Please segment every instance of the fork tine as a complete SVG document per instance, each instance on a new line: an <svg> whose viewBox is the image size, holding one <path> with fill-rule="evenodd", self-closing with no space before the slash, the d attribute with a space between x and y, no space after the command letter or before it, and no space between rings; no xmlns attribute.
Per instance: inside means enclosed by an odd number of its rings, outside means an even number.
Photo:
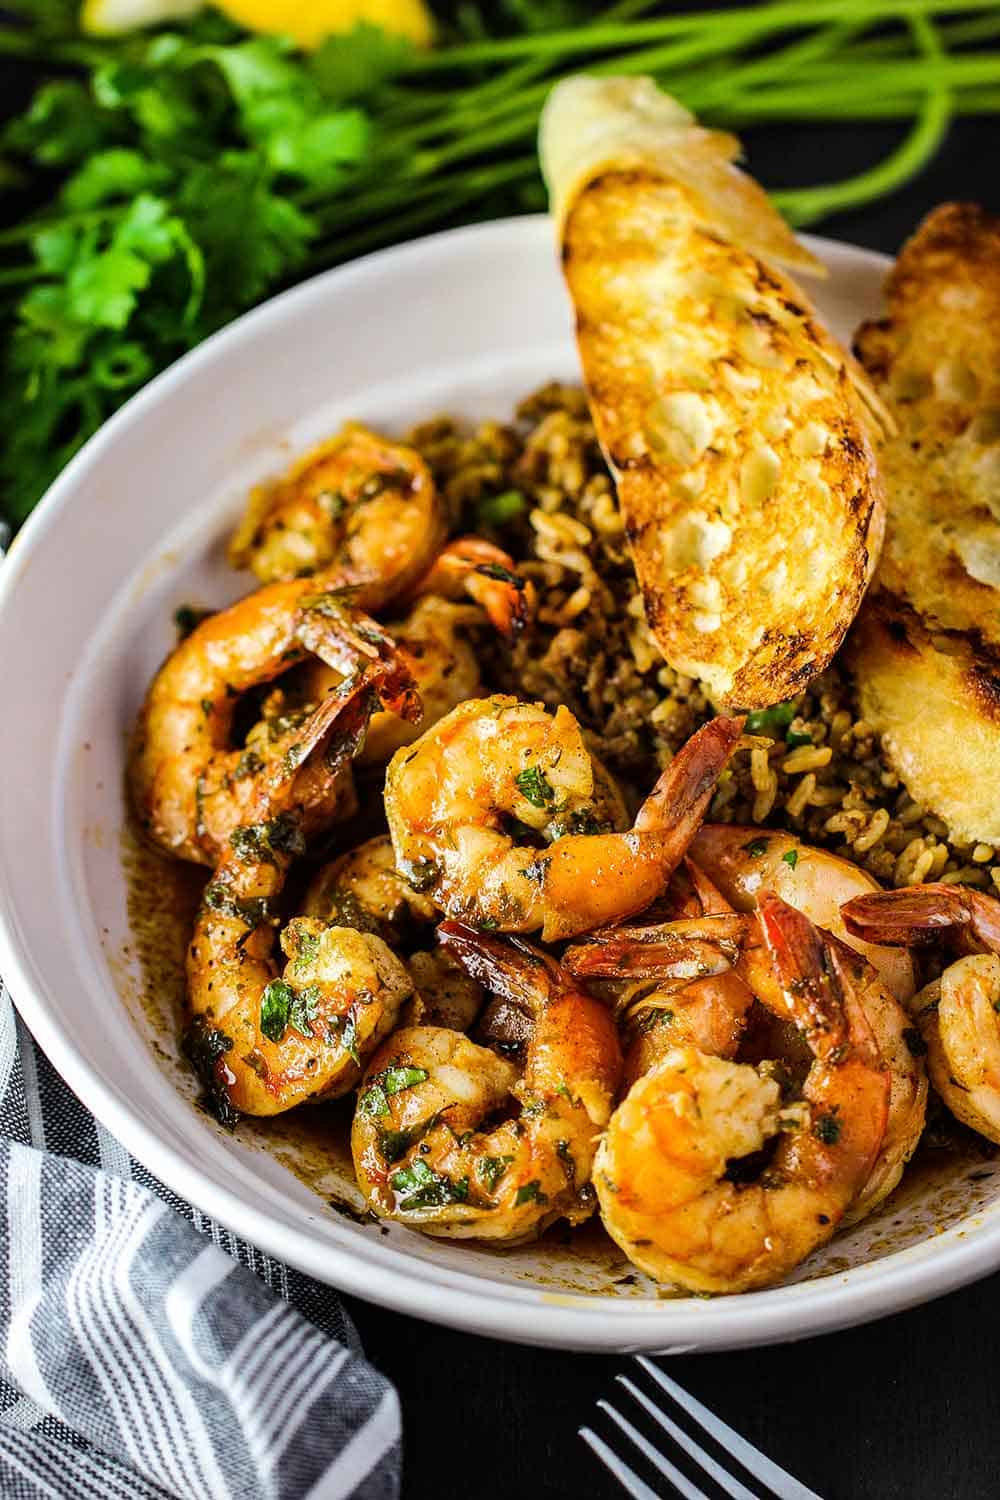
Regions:
<svg viewBox="0 0 1000 1500"><path fill-rule="evenodd" d="M650 1463L664 1477L685 1500L708 1500L703 1491L693 1484L667 1459L630 1423L614 1408L607 1401L599 1400L596 1405L607 1414L626 1435Z"/></svg>
<svg viewBox="0 0 1000 1500"><path fill-rule="evenodd" d="M634 1500L660 1500L656 1493L629 1468L598 1435L589 1428L579 1428L579 1435Z"/></svg>
<svg viewBox="0 0 1000 1500"><path fill-rule="evenodd" d="M692 1459L723 1489L735 1500L758 1500L757 1496L731 1475L707 1453L677 1424L626 1376L619 1375L615 1378L647 1412Z"/></svg>
<svg viewBox="0 0 1000 1500"><path fill-rule="evenodd" d="M645 1356L636 1356L637 1362L658 1385L665 1391L707 1432L743 1465L747 1471L770 1486L779 1500L823 1500L816 1493L796 1480L711 1412Z"/></svg>

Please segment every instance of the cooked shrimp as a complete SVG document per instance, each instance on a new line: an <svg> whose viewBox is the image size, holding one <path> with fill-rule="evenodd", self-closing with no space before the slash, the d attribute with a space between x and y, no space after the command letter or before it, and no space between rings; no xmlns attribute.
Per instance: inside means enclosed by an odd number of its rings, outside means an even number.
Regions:
<svg viewBox="0 0 1000 1500"><path fill-rule="evenodd" d="M396 752L386 774L385 807L399 870L449 914L506 931L525 932L541 928L544 942L565 938L642 910L659 895L684 853L740 733L742 720L718 718L702 728L677 755L641 808L630 832L602 832L595 811L595 772L578 723L563 705L553 715L540 706L497 695L461 704L410 747ZM509 827L514 820L542 840L553 840L545 850L515 842Z"/></svg>
<svg viewBox="0 0 1000 1500"><path fill-rule="evenodd" d="M497 631L509 641L514 641L530 620L533 598L531 585L519 575L512 559L494 544L475 536L465 536L453 540L438 554L429 570L413 585L412 596L417 597L431 595L447 600L455 600L467 596L482 608Z"/></svg>
<svg viewBox="0 0 1000 1500"><path fill-rule="evenodd" d="M244 748L231 745L235 707L245 691L274 679L314 650L346 677L376 660L384 665L376 686L382 702L406 719L419 715L419 703L407 667L382 629L335 594L324 592L316 579L270 585L203 621L168 657L151 684L138 719L130 753L129 772L133 803L144 830L164 851L198 863L214 864L233 830L247 821L258 794L258 780L294 750L302 718L273 721ZM294 797L307 833L327 823L343 797L344 773L333 774L323 759L314 758L299 776Z"/></svg>
<svg viewBox="0 0 1000 1500"><path fill-rule="evenodd" d="M944 970L942 977L925 988L914 1000L914 1016L927 1049L927 1067L936 1090L959 1122L1000 1145L1000 958L994 952L961 957Z"/></svg>
<svg viewBox="0 0 1000 1500"><path fill-rule="evenodd" d="M467 558L447 571L448 589L457 594L461 586L475 604L462 604L429 592L422 592L442 564L443 552L431 574L417 586L420 596L406 617L387 626L403 661L408 665L424 709L419 724L389 712L374 714L360 764L385 764L399 747L410 743L462 702L479 696L482 688L478 659L466 629L482 623L481 607L494 628L507 637L526 620L529 607L525 587L507 553L471 537L464 542L482 550L476 566ZM314 702L337 688L341 675L317 658L301 669L299 689Z"/></svg>
<svg viewBox="0 0 1000 1500"><path fill-rule="evenodd" d="M750 919L740 913L732 922L711 920L726 917L733 910L704 874L688 860L675 875L664 899L644 915L639 926L619 925L591 933L584 943L568 948L561 959L565 967L603 997L611 999L627 1040L623 1079L626 1089L674 1046L691 1045L716 1057L733 1058L740 1044L754 995L746 979L735 968L744 949Z"/></svg>
<svg viewBox="0 0 1000 1500"><path fill-rule="evenodd" d="M873 964L895 998L905 1004L916 990L912 959L904 946L891 949L864 942L846 927L839 908L853 897L880 890L875 880L853 863L802 842L784 831L727 825L705 824L698 832L690 848L691 859L704 870L730 903L741 911L753 910L759 891L773 891L816 923L859 951Z"/></svg>
<svg viewBox="0 0 1000 1500"><path fill-rule="evenodd" d="M673 1050L634 1085L614 1114L596 1156L594 1178L605 1226L632 1261L652 1276L700 1292L738 1292L778 1281L832 1235L849 1205L869 1177L884 1137L890 1082L850 976L838 952L806 918L775 896L761 901L759 920L781 987L780 1014L801 1026L814 1058L797 1104L783 1105L777 1080L747 1065L710 1056L690 1046ZM771 1163L755 1181L732 1180L732 1164L761 1150L780 1135Z"/></svg>
<svg viewBox="0 0 1000 1500"><path fill-rule="evenodd" d="M437 918L437 909L428 897L417 892L397 873L392 845L388 835L379 835L324 866L311 881L303 901L303 915L377 935L396 949L397 945ZM408 1020L466 1031L482 1007L482 989L444 949L414 952L404 961L416 988L407 1015Z"/></svg>
<svg viewBox="0 0 1000 1500"><path fill-rule="evenodd" d="M852 899L842 910L848 930L861 933L870 941L924 945L942 940L967 955L948 966L940 978L916 995L912 1009L927 1050L927 1068L933 1085L953 1114L971 1128L1000 1145L1000 976L1000 901L974 889L944 884L931 884Z"/></svg>
<svg viewBox="0 0 1000 1500"><path fill-rule="evenodd" d="M360 1096L351 1139L357 1176L373 1212L436 1235L510 1242L533 1236L560 1217L576 1224L591 1216L595 1205L590 1179L597 1133L608 1122L622 1064L614 1023L603 1005L577 989L553 959L519 941L502 941L450 921L440 928L441 939L475 978L494 991L509 993L532 1012L533 1026L522 1076L513 1063L451 1030L423 1026L398 1030L372 1059ZM520 1114L490 1127L490 1120L515 1100Z"/></svg>
<svg viewBox="0 0 1000 1500"><path fill-rule="evenodd" d="M880 1205L898 1185L907 1164L918 1146L925 1125L928 1090L928 1080L920 1043L909 1014L894 997L872 965L853 949L831 937L829 941L836 946L844 971L848 973L889 1073L890 1091L885 1135L868 1179L843 1218L843 1225L858 1223Z"/></svg>
<svg viewBox="0 0 1000 1500"><path fill-rule="evenodd" d="M356 1083L368 1055L395 1024L401 1007L414 990L409 974L380 937L309 917L293 919L281 933L281 947L288 960L281 974L273 956L276 920L273 913L293 857L304 848L301 819L295 807L296 777L283 770L261 788L255 807L259 820L235 830L204 893L188 953L187 966L190 1004L194 1017L192 1054L201 1059L203 1079L221 1117L233 1121L240 1112L271 1116L307 1099L344 1093ZM319 708L303 728L298 745L301 756L312 754L335 728L343 754L360 731L369 706L366 689L355 687Z"/></svg>
<svg viewBox="0 0 1000 1500"><path fill-rule="evenodd" d="M303 901L304 915L376 933L391 944L400 941L414 924L428 924L437 917L437 909L429 897L417 891L397 872L392 844L388 835L383 834L369 840L322 867L311 880Z"/></svg>
<svg viewBox="0 0 1000 1500"><path fill-rule="evenodd" d="M844 904L841 913L847 931L872 943L923 946L946 940L967 952L1000 954L1000 901L977 889L942 883L929 883L924 885L857 896Z"/></svg>
<svg viewBox="0 0 1000 1500"><path fill-rule="evenodd" d="M413 583L430 565L446 534L446 517L427 465L414 449L394 443L361 426L349 423L340 434L307 453L276 486L256 491L230 546L230 561L237 568L249 566L264 583L298 578L321 570L340 583L363 586L365 607L377 610Z"/></svg>

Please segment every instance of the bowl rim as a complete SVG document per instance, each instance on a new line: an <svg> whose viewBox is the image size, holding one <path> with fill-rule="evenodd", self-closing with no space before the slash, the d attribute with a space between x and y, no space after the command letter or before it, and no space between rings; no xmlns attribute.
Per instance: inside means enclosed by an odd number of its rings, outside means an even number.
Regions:
<svg viewBox="0 0 1000 1500"><path fill-rule="evenodd" d="M97 1118L132 1154L174 1192L269 1254L351 1295L456 1328L514 1341L574 1349L676 1353L790 1341L862 1323L913 1306L982 1277L1000 1266L1000 1221L979 1224L973 1234L966 1219L930 1240L870 1263L808 1281L706 1301L694 1298L614 1299L580 1293L554 1294L432 1264L387 1245L365 1241L363 1249L321 1243L307 1231L259 1214L241 1194L203 1173L193 1174L185 1158L129 1108L127 1096L114 1088L76 1051L70 1031L48 1010L45 976L22 937L16 916L15 882L0 849L0 972L26 1024L59 1073ZM460 227L385 249L313 277L251 310L175 362L128 401L88 442L60 474L21 529L0 572L0 632L11 627L25 574L79 491L81 478L96 470L120 434L182 385L189 373L255 339L290 310L385 267L439 256L443 250L475 253L491 243L494 250L541 231L546 216L531 215ZM883 272L892 262L880 253L817 237L805 237L829 261L864 261Z"/></svg>

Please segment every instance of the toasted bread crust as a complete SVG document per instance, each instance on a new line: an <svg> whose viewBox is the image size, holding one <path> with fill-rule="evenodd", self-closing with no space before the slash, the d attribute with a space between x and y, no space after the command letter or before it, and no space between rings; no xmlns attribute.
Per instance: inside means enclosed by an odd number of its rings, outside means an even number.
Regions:
<svg viewBox="0 0 1000 1500"><path fill-rule="evenodd" d="M884 751L912 795L947 822L955 838L1000 844L1000 548L1000 221L973 204L945 204L931 213L904 248L888 280L888 317L862 326L857 339L858 356L895 417L898 431L879 452L889 498L887 535L876 583L851 634L848 651L863 715L882 736Z"/></svg>
<svg viewBox="0 0 1000 1500"><path fill-rule="evenodd" d="M803 292L779 270L729 241L706 216L694 191L651 170L608 171L584 187L566 213L562 263L577 315L577 337L595 423L616 480L651 630L670 665L707 682L717 702L750 709L794 696L832 658L860 604L880 549L885 503L873 453L871 423L848 358L819 322Z"/></svg>
<svg viewBox="0 0 1000 1500"><path fill-rule="evenodd" d="M1000 767L1000 652L986 646L978 632L931 633L919 615L895 596L881 590L867 599L848 640L847 657L856 677L861 714L880 732L885 753L904 781L910 795L943 818L957 840L1000 845L1000 798L997 794L997 774Z"/></svg>
<svg viewBox="0 0 1000 1500"><path fill-rule="evenodd" d="M910 604L933 630L972 631L988 645L1000 646L1000 221L973 204L945 204L931 213L904 248L887 282L888 318L862 326L856 342L859 358L896 418L899 432L879 452L891 508L879 575L880 585Z"/></svg>

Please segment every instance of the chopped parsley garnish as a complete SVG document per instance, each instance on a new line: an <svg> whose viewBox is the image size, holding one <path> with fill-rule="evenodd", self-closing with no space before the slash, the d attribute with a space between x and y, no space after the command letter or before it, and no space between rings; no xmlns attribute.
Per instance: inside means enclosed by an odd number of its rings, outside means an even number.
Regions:
<svg viewBox="0 0 1000 1500"><path fill-rule="evenodd" d="M421 1068L395 1065L385 1070L371 1079L359 1102L359 1107L363 1113L370 1115L386 1115L389 1111L388 1098L426 1081L429 1076L427 1070Z"/></svg>
<svg viewBox="0 0 1000 1500"><path fill-rule="evenodd" d="M789 729L786 735L786 745L792 749L804 746L812 746L812 736L807 732Z"/></svg>
<svg viewBox="0 0 1000 1500"><path fill-rule="evenodd" d="M514 519L527 508L527 502L524 495L516 489L510 489L499 494L485 497L480 500L476 508L480 525L498 527Z"/></svg>
<svg viewBox="0 0 1000 1500"><path fill-rule="evenodd" d="M515 1159L510 1155L481 1158L477 1165L477 1172L485 1184L488 1192L492 1193L505 1174L508 1166Z"/></svg>
<svg viewBox="0 0 1000 1500"><path fill-rule="evenodd" d="M321 994L319 986L310 986L301 990L296 990L284 980L273 980L266 986L261 999L260 1023L263 1034L276 1045L281 1041L288 1024L305 1037L312 1037L314 1033L311 1022L315 1019Z"/></svg>
<svg viewBox="0 0 1000 1500"><path fill-rule="evenodd" d="M761 857L766 852L768 845L768 840L765 838L758 838L748 842L743 847L746 852L753 858Z"/></svg>
<svg viewBox="0 0 1000 1500"><path fill-rule="evenodd" d="M217 1068L218 1060L233 1048L233 1040L221 1030L208 1024L204 1017L196 1017L183 1036L182 1049L204 1089L200 1102L224 1128L233 1129L240 1117L232 1103L225 1085L219 1078Z"/></svg>
<svg viewBox="0 0 1000 1500"><path fill-rule="evenodd" d="M782 861L794 869L798 862L799 855L795 849L790 849L781 856Z"/></svg>
<svg viewBox="0 0 1000 1500"><path fill-rule="evenodd" d="M238 781L257 774L264 768L264 760L257 751L251 748L244 751L239 758L233 773L234 776Z"/></svg>
<svg viewBox="0 0 1000 1500"><path fill-rule="evenodd" d="M235 829L230 837L230 844L242 861L250 862L274 863L274 853L280 853L295 856L305 853L305 843L297 817L290 813L283 813L266 823L242 826Z"/></svg>
<svg viewBox="0 0 1000 1500"><path fill-rule="evenodd" d="M543 1204L548 1202L548 1198L540 1189L540 1180L535 1179L518 1188L515 1197L515 1207L528 1202L535 1202Z"/></svg>
<svg viewBox="0 0 1000 1500"><path fill-rule="evenodd" d="M518 773L514 778L515 784L525 799L534 806L541 809L550 809L556 800L556 793L543 770L536 766L531 766Z"/></svg>
<svg viewBox="0 0 1000 1500"><path fill-rule="evenodd" d="M381 1083L387 1095L396 1094L426 1081L429 1076L428 1071L422 1068L406 1066L397 1066L388 1068L381 1076Z"/></svg>
<svg viewBox="0 0 1000 1500"><path fill-rule="evenodd" d="M394 1173L390 1179L390 1184L397 1196L399 1208L404 1212L421 1208L441 1206L465 1202L468 1196L468 1177L453 1181L429 1168L425 1162L417 1160L410 1166Z"/></svg>
<svg viewBox="0 0 1000 1500"><path fill-rule="evenodd" d="M239 920L252 931L268 920L270 914L267 900L263 898L253 898L239 899L234 897L227 886L219 882L212 882L205 889L203 896L203 904L209 909L225 916Z"/></svg>
<svg viewBox="0 0 1000 1500"><path fill-rule="evenodd" d="M384 1090L378 1083L373 1083L360 1094L358 1106L360 1113L370 1116L383 1116L389 1114L389 1104Z"/></svg>
<svg viewBox="0 0 1000 1500"><path fill-rule="evenodd" d="M320 935L307 932L290 923L289 926L292 931L295 955L297 959L305 963L312 963L318 958L321 944Z"/></svg>
<svg viewBox="0 0 1000 1500"><path fill-rule="evenodd" d="M826 1145L835 1145L839 1141L842 1129L841 1121L836 1118L836 1113L830 1113L819 1115L816 1119L813 1126L813 1133L820 1142Z"/></svg>
<svg viewBox="0 0 1000 1500"><path fill-rule="evenodd" d="M786 730L795 716L795 702L791 701L777 704L765 709L752 712L746 718L745 733L753 735L765 735L775 739L779 738L782 731Z"/></svg>
<svg viewBox="0 0 1000 1500"><path fill-rule="evenodd" d="M479 931L484 932L490 932L497 931L499 927L499 923L496 918L488 917L483 917L477 921L476 926Z"/></svg>

